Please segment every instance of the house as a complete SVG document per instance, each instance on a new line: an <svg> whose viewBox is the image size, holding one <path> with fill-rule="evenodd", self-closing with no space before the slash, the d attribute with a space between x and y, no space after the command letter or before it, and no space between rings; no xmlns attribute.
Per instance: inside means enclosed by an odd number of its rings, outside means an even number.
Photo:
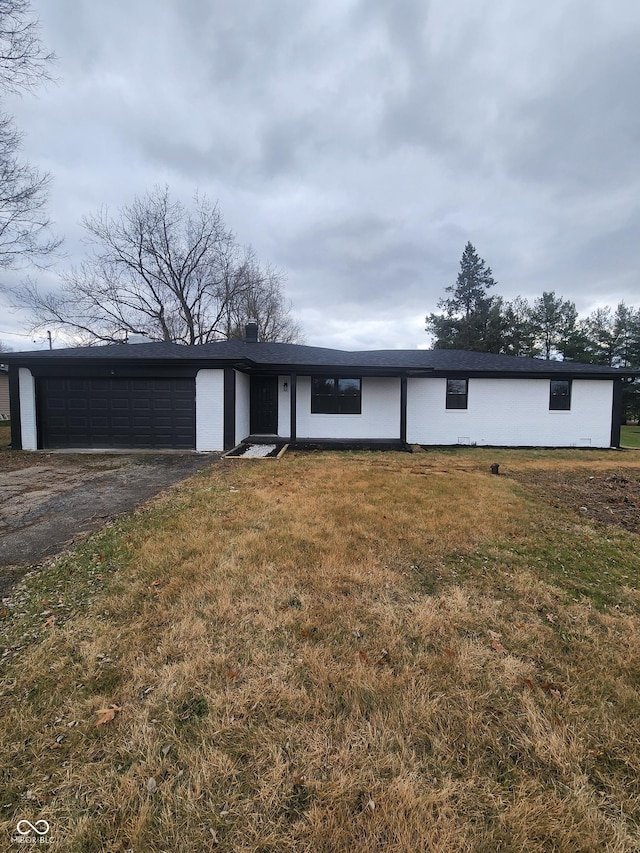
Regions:
<svg viewBox="0 0 640 853"><path fill-rule="evenodd" d="M169 448L220 451L230 449L249 436L277 436L291 443L349 441L393 444L579 447L619 446L622 381L632 373L609 367L450 350L390 350L354 352L291 344L258 342L256 325L247 325L247 340L221 341L195 347L167 343L138 343L7 354L10 382L13 447L27 450L61 448Z"/></svg>
<svg viewBox="0 0 640 853"><path fill-rule="evenodd" d="M7 420L10 418L9 398L9 389L8 368L4 365L0 365L0 421Z"/></svg>

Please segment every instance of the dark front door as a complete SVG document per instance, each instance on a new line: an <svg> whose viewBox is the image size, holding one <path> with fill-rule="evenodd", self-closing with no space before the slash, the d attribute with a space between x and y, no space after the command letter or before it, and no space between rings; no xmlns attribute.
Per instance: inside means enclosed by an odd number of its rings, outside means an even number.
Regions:
<svg viewBox="0 0 640 853"><path fill-rule="evenodd" d="M277 434L278 428L278 377L268 377L252 376L250 388L250 430L252 434L273 435Z"/></svg>

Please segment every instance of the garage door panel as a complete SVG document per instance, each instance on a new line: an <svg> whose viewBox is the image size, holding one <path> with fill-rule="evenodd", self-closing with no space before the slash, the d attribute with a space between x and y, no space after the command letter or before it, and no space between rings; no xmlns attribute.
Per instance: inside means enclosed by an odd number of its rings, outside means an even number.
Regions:
<svg viewBox="0 0 640 853"><path fill-rule="evenodd" d="M114 411L120 411L127 412L130 408L130 401L127 399L123 399L113 398L107 402L109 402L109 407Z"/></svg>
<svg viewBox="0 0 640 853"><path fill-rule="evenodd" d="M64 390L66 387L65 380L61 378L50 378L47 380L49 387L53 390Z"/></svg>
<svg viewBox="0 0 640 853"><path fill-rule="evenodd" d="M66 379L44 378L39 380L38 404L42 447L171 448L190 449L195 448L195 381L191 379L84 379L72 377Z"/></svg>

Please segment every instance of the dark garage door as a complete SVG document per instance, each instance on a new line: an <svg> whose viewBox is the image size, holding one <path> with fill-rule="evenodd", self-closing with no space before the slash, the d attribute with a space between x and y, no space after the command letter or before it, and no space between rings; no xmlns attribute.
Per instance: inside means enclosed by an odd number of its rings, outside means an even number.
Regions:
<svg viewBox="0 0 640 853"><path fill-rule="evenodd" d="M56 378L48 377L39 380L39 418L42 447L49 448L157 448L193 449L195 445L195 379Z"/></svg>

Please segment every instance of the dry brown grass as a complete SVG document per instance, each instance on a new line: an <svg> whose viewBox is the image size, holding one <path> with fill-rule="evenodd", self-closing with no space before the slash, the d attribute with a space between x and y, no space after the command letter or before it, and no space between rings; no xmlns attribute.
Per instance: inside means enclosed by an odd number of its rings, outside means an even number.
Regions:
<svg viewBox="0 0 640 853"><path fill-rule="evenodd" d="M420 454L303 454L241 466L223 462L27 581L3 619L7 640L2 688L3 824L7 839L21 817L50 820L55 849L67 851L410 851L638 851L640 743L638 539L549 507L508 477L491 477L486 450ZM505 469L548 463L549 455L503 451L495 457ZM558 453L557 465L614 465L615 455ZM592 577L596 567L609 573L609 585L575 593L579 577ZM114 720L96 728L96 710L114 704Z"/></svg>
<svg viewBox="0 0 640 853"><path fill-rule="evenodd" d="M0 421L0 450L3 450L7 449L10 443L11 436L11 432L10 423L6 421Z"/></svg>

